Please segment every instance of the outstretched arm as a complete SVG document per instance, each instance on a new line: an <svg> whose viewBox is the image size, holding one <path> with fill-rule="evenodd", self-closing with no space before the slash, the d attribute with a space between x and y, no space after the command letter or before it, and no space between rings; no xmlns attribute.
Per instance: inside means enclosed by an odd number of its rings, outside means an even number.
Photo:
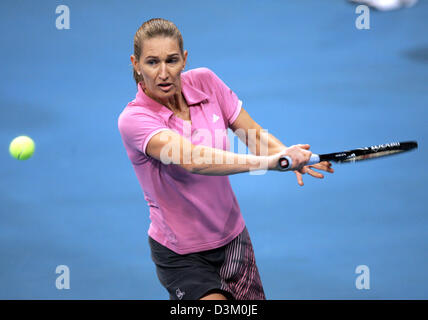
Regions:
<svg viewBox="0 0 428 320"><path fill-rule="evenodd" d="M290 147L284 152L275 153L271 155L257 155L239 154L202 145L193 145L191 142L172 130L164 130L154 135L147 144L146 153L150 156L160 161L165 164L175 164L192 173L198 174L219 176L224 175L229 175L256 170L281 170L278 164L280 156L289 155L293 160L293 166L300 167L305 164L310 159L311 153L296 146Z"/></svg>
<svg viewBox="0 0 428 320"><path fill-rule="evenodd" d="M256 155L274 155L287 147L271 134L261 127L258 123L254 121L245 109L242 107L240 113L230 127L239 138L243 142L246 144L251 152ZM302 174L307 173L316 178L323 178L324 175L312 169L313 168L332 173L335 171L331 167L331 162L322 162L317 164L309 166L305 166L299 170L294 170L299 185L303 187L303 181ZM300 145L305 149L309 149L309 145Z"/></svg>

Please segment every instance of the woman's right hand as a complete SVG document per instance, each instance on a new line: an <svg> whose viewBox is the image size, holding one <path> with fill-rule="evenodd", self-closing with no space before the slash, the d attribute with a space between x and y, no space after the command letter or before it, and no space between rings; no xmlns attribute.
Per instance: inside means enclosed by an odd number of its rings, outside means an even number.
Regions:
<svg viewBox="0 0 428 320"><path fill-rule="evenodd" d="M277 153L269 157L269 170L285 171L279 164L279 159L283 156L287 156L291 158L292 162L292 167L287 170L299 170L304 167L311 158L312 152L307 150L311 149L309 144L297 144L284 149Z"/></svg>

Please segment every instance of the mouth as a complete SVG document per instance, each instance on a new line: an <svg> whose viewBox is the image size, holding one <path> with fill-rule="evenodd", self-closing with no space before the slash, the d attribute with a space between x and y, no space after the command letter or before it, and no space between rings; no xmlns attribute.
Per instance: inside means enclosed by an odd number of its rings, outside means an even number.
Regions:
<svg viewBox="0 0 428 320"><path fill-rule="evenodd" d="M170 90L172 87L172 83L160 83L162 84L158 84L158 88L159 86L161 90L166 92Z"/></svg>

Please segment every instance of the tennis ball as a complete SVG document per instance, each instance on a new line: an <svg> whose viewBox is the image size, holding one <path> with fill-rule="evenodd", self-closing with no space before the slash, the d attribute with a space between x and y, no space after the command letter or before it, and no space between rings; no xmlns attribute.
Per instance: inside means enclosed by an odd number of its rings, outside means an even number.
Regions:
<svg viewBox="0 0 428 320"><path fill-rule="evenodd" d="M14 138L10 144L9 149L10 154L15 158L19 160L26 160L30 158L33 154L35 150L35 144L33 140L29 137L27 136L19 136L15 138Z"/></svg>

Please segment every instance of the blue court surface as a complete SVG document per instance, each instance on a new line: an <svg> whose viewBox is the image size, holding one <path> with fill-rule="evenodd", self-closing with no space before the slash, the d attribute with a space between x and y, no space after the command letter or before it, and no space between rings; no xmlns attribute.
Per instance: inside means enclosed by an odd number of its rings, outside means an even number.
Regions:
<svg viewBox="0 0 428 320"><path fill-rule="evenodd" d="M189 55L186 69L209 67L243 100L243 106L256 121L285 144L310 143L312 152L325 153L396 141L418 140L418 151L376 160L334 166L336 172L322 180L304 176L305 187L298 186L294 173L270 172L263 175L238 174L230 177L254 245L257 263L268 299L428 299L428 218L426 181L428 95L428 1L421 0L415 7L389 12L370 11L370 29L357 30L355 6L343 0L267 1L75 1L9 1L0 3L1 65L0 116L0 299L169 299L158 281L148 246L149 210L117 129L117 119L126 104L135 97L136 90L129 58L133 51L133 37L139 26L149 18L160 17L173 21L181 31ZM18 135L29 135L36 142L36 152L31 159L24 161L13 160L8 151L10 141ZM56 29L56 7L67 4L70 14L70 29ZM69 267L70 289L56 289L56 267L63 265ZM369 268L369 288L358 289L358 265Z"/></svg>

